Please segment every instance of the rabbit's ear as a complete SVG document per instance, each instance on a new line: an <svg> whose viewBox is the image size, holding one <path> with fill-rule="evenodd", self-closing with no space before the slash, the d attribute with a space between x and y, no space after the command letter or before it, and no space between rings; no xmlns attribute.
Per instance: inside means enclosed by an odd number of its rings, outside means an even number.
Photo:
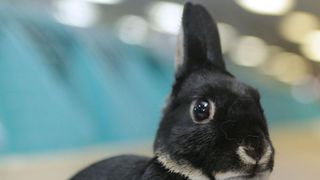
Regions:
<svg viewBox="0 0 320 180"><path fill-rule="evenodd" d="M212 64L223 71L225 71L225 64L223 60L222 55L219 36L218 31L216 24L207 11L203 6L199 5L194 5L190 3L186 3L183 13L181 34L178 37L178 43L176 59L176 66L183 66L183 69L188 69L196 67L200 65L208 64L208 63Z"/></svg>

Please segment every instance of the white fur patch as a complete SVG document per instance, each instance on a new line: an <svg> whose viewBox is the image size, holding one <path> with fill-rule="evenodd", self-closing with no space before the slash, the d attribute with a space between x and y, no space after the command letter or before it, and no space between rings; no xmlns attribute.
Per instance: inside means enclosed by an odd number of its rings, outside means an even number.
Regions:
<svg viewBox="0 0 320 180"><path fill-rule="evenodd" d="M170 158L170 156L166 154L162 153L156 153L158 157L158 161L167 169L172 172L177 173L186 177L190 180L210 180L202 171L193 167L190 163L186 161L176 162Z"/></svg>
<svg viewBox="0 0 320 180"><path fill-rule="evenodd" d="M271 145L269 143L267 147L265 150L263 155L259 161L258 162L246 153L245 148L247 148L243 146L239 146L237 152L238 155L243 163L248 164L256 164L263 165L268 163L271 157L272 153Z"/></svg>
<svg viewBox="0 0 320 180"><path fill-rule="evenodd" d="M267 180L269 178L270 172L271 171L269 171L262 173L258 174L254 177L250 178L244 177L249 174L247 174L240 172L233 171L230 171L226 172L222 172L214 174L216 180Z"/></svg>
<svg viewBox="0 0 320 180"><path fill-rule="evenodd" d="M244 176L244 174L239 172L229 171L227 172L223 172L217 173L214 175L216 180L223 180L235 178L240 176Z"/></svg>
<svg viewBox="0 0 320 180"><path fill-rule="evenodd" d="M272 151L271 146L269 143L268 146L265 151L263 156L261 158L258 163L259 165L266 164L268 163L271 157Z"/></svg>
<svg viewBox="0 0 320 180"><path fill-rule="evenodd" d="M256 164L257 162L257 161L247 154L245 150L246 147L242 146L239 146L236 153L237 153L241 161L246 164Z"/></svg>

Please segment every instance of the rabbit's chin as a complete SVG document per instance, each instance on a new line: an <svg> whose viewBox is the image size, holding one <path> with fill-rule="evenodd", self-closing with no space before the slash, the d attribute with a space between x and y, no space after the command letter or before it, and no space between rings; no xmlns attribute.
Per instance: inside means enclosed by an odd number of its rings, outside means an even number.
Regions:
<svg viewBox="0 0 320 180"><path fill-rule="evenodd" d="M237 172L231 171L227 172L221 173L216 173L215 175L215 179L218 180L268 180L271 172L269 171L262 172L254 175L252 175L244 173Z"/></svg>
<svg viewBox="0 0 320 180"><path fill-rule="evenodd" d="M157 159L165 168L171 172L173 172L181 175L191 180L208 180L212 179L210 178L204 174L201 170L196 168L192 166L192 164L185 160L179 160L179 162L176 161L171 158L169 154L157 152L156 151ZM269 179L269 176L271 172L270 170L266 170L264 171L257 172L251 173L247 173L242 171L236 172L238 171L230 171L214 173L211 175L213 176L215 180L265 180Z"/></svg>

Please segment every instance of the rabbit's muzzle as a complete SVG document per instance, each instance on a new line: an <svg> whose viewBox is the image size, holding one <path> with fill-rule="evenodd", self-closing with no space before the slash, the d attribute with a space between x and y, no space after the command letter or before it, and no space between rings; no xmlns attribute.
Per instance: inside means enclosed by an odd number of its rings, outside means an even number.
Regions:
<svg viewBox="0 0 320 180"><path fill-rule="evenodd" d="M242 173L239 175L230 175L230 179L236 177L240 177L245 176L249 178L242 178L245 179L251 179L248 177L254 178L265 176L271 172L273 167L274 150L270 141L265 119L262 112L259 104L253 100L249 98L238 98L232 105L229 110L228 115L228 121L224 123L221 129L224 135L224 139L235 145L234 148L239 164L239 169ZM225 172L222 176L226 176ZM219 178L222 179L229 179L227 178ZM260 179L265 179L263 178L257 178Z"/></svg>
<svg viewBox="0 0 320 180"><path fill-rule="evenodd" d="M260 155L258 155L257 151L253 148L250 146L239 146L236 152L240 159L241 163L248 167L251 167L251 169L257 171L261 171L268 170L267 164L268 165L272 158L273 152L273 150L270 144L268 144L263 151L264 152Z"/></svg>
<svg viewBox="0 0 320 180"><path fill-rule="evenodd" d="M264 147L265 147L262 154L260 156L258 150L257 150L251 146L241 145L237 148L236 153L240 162L240 167L236 169L229 170L216 173L214 173L214 176L216 180L267 180L272 170L273 162L273 149L271 144L267 143Z"/></svg>

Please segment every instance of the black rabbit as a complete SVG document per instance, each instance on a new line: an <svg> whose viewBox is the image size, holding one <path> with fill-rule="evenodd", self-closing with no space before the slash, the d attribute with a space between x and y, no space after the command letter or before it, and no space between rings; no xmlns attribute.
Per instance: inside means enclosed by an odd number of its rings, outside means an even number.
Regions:
<svg viewBox="0 0 320 180"><path fill-rule="evenodd" d="M273 168L274 158L274 150L269 136L268 129L260 101L259 93L253 88L239 81L231 74L227 70L222 56L218 31L216 25L206 10L203 6L186 3L183 14L181 40L177 55L177 67L174 85L163 114L154 145L154 157L150 158L131 155L110 158L97 163L85 169L73 177L72 180L192 180L221 180L244 179L267 179Z"/></svg>

